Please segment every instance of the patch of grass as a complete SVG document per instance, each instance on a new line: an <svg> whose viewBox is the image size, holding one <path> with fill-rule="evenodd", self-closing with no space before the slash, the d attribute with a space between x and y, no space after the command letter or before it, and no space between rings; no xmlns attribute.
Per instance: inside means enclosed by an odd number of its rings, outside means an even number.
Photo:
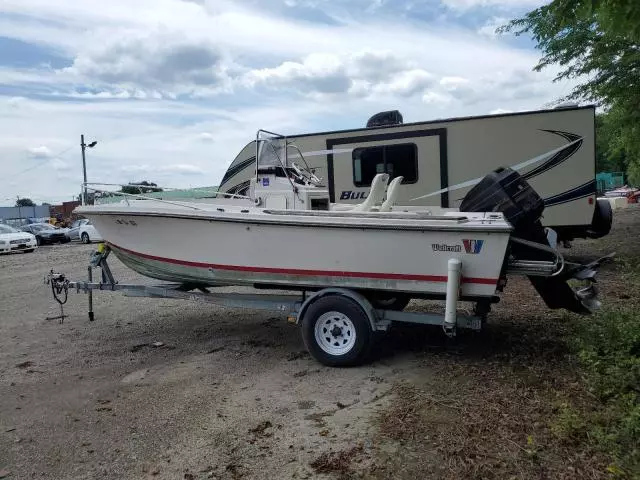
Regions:
<svg viewBox="0 0 640 480"><path fill-rule="evenodd" d="M615 476L634 478L640 477L640 311L622 308L603 311L594 316L577 321L574 335L569 343L579 360L587 388L592 400L579 405L568 403L561 404L552 426L553 432L565 441L588 444L614 458L608 472Z"/></svg>

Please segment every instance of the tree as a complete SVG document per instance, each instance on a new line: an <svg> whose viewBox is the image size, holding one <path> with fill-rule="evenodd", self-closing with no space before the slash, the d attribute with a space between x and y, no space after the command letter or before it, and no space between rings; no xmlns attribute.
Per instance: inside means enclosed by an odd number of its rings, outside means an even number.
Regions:
<svg viewBox="0 0 640 480"><path fill-rule="evenodd" d="M142 194L152 192L163 192L162 188L158 187L156 183L150 182L146 181L134 183L130 183L127 185L122 187L120 191L123 193L132 194Z"/></svg>
<svg viewBox="0 0 640 480"><path fill-rule="evenodd" d="M511 31L518 35L530 33L543 55L535 69L539 71L551 65L559 64L561 69L555 80L576 79L580 82L565 99L582 99L597 102L607 111L606 126L611 142L607 148L607 157L616 156L625 158L624 163L632 183L640 183L640 3L636 0L555 0L548 4L536 9L502 27L501 32Z"/></svg>
<svg viewBox="0 0 640 480"><path fill-rule="evenodd" d="M15 205L17 207L32 207L37 205L30 199L28 198L18 198Z"/></svg>
<svg viewBox="0 0 640 480"><path fill-rule="evenodd" d="M95 199L97 195L96 192L91 191L87 191L86 194L86 201L88 205L92 205L95 203ZM82 202L82 194L78 194L80 195L77 195L76 199L78 202Z"/></svg>
<svg viewBox="0 0 640 480"><path fill-rule="evenodd" d="M616 125L608 113L596 114L596 172L626 172L628 168L628 156L624 148L619 148L616 136Z"/></svg>

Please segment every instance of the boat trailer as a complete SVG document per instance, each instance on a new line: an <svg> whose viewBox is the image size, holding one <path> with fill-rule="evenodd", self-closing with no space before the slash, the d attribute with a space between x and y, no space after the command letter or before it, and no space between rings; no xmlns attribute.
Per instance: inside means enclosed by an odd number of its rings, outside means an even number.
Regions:
<svg viewBox="0 0 640 480"><path fill-rule="evenodd" d="M88 294L88 321L94 321L93 291L122 292L125 296L136 297L179 299L211 303L226 307L277 311L287 314L287 322L304 326L309 317L318 313L316 308L320 303L332 305L330 311L319 314L326 317L324 331L310 332L314 335L303 335L306 344L313 356L322 363L333 366L353 364L362 358L337 359L331 352L343 350L359 336L372 337L371 333L387 331L393 322L441 326L448 337L455 337L457 329L481 330L487 314L462 315L457 313L461 278L461 261L455 258L449 261L445 314L406 312L374 307L371 302L361 292L345 288L332 287L314 291L303 291L299 294L282 295L242 293L214 293L203 287L173 283L165 283L152 285L121 283L116 281L107 261L111 250L101 242L91 257L87 281L72 281L63 274L52 271L45 277L45 283L50 285L53 296L60 306L60 315L46 318L50 320L58 319L61 324L68 316L64 312L64 305L68 298L69 291ZM341 306L352 312L355 305L362 315L358 318L344 312ZM93 281L95 268L100 268L100 282Z"/></svg>
<svg viewBox="0 0 640 480"><path fill-rule="evenodd" d="M491 305L500 299L495 297L478 302L473 314L463 315L458 313L457 306L460 296L462 262L454 257L448 261L448 268L444 314L400 311L376 305L360 291L346 288L331 287L313 291L304 290L300 294L288 295L242 293L213 293L204 287L190 284L168 283L153 285L120 283L116 281L108 263L111 248L101 242L90 258L87 281L71 281L64 274L51 271L44 279L46 284L50 285L53 296L60 306L60 315L46 318L50 320L58 319L61 324L68 316L63 312L69 291L88 294L88 321L94 321L93 291L122 292L125 296L176 299L213 303L224 307L278 311L286 314L288 322L301 326L304 343L313 357L327 366L343 366L361 363L366 357L373 343L374 332L386 332L394 322L440 326L448 337L454 338L458 329L480 331L485 322ZM553 269L552 262L524 262L512 261L507 268L508 273L532 276L549 277ZM581 268L584 277L592 277L591 271L609 256ZM100 282L93 281L95 268L100 268ZM587 295L595 297L594 287L590 286ZM571 268L563 264L563 269Z"/></svg>

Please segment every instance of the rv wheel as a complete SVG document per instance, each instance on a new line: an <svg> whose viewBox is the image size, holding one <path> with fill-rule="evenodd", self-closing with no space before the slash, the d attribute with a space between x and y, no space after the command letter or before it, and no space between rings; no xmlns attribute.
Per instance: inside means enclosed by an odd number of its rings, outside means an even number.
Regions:
<svg viewBox="0 0 640 480"><path fill-rule="evenodd" d="M359 305L351 299L340 295L329 295L319 299L311 304L302 319L301 325L303 341L309 352L316 360L325 365L334 367L356 365L365 360L369 352L374 337L368 317Z"/></svg>

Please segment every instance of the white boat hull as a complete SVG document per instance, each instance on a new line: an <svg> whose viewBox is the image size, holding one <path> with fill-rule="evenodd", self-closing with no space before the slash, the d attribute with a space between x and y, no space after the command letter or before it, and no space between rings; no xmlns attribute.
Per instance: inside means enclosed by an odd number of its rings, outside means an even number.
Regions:
<svg viewBox="0 0 640 480"><path fill-rule="evenodd" d="M454 226L443 229L442 222L396 221L376 226L376 222L339 218L332 221L283 215L261 215L197 211L185 216L183 211L140 211L124 206L110 208L106 206L84 208L82 214L89 217L118 258L130 268L148 277L177 282L190 282L207 285L225 284L244 285L262 284L286 287L339 287L445 295L446 291L447 263L451 257L462 261L462 296L489 297L494 296L509 238L509 225L502 220L461 224L443 222Z"/></svg>

